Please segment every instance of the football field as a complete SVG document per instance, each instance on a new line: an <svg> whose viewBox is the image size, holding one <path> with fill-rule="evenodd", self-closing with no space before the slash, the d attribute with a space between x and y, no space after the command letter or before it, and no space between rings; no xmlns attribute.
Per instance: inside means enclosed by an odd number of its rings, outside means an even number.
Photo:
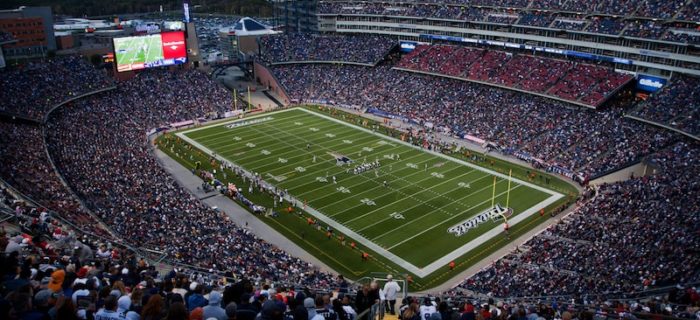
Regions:
<svg viewBox="0 0 700 320"><path fill-rule="evenodd" d="M495 237L504 237L504 220L500 217L488 216L493 207L512 208L512 215L505 214L510 226L514 226L565 196L560 193L509 177L503 174L435 152L428 151L403 141L302 108L295 108L189 130L177 133L180 138L206 152L251 172L259 174L266 182L288 193L299 205L306 204L306 211L326 225L344 234L420 277L426 276ZM460 225L463 232L454 232Z"/></svg>
<svg viewBox="0 0 700 320"><path fill-rule="evenodd" d="M142 69L144 64L158 61L163 59L164 56L160 34L137 37L114 38L115 46L116 60L120 68L119 71L124 71L134 69Z"/></svg>

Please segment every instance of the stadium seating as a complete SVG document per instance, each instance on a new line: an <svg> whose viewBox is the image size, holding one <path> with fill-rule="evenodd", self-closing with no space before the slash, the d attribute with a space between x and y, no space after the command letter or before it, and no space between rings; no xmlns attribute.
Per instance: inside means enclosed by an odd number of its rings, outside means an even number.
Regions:
<svg viewBox="0 0 700 320"><path fill-rule="evenodd" d="M211 112L224 113L232 104L230 93L210 80L206 75L195 71L187 71L171 73L162 69L139 73L137 78L121 83L119 89L81 100L53 114L48 123L48 147L58 169L78 195L94 212L120 236L133 245L166 253L173 261L210 269L231 271L237 275L246 275L251 278L260 277L308 286L324 286L333 283L330 275L319 273L302 260L291 257L284 252L259 239L248 231L236 225L221 213L207 207L179 186L153 157L144 135L149 129L179 121L197 118Z"/></svg>
<svg viewBox="0 0 700 320"><path fill-rule="evenodd" d="M499 145L507 153L513 154L533 163L543 163L545 168L562 168L571 175L578 174L583 177L594 176L627 164L660 149L672 141L672 134L663 130L658 130L624 118L618 107L603 111L572 110L563 103L513 92L440 77L417 75L383 66L374 68L309 65L277 66L271 69L294 100L332 101L336 103L378 108L387 112L405 116L422 123L431 121L439 130L457 135L469 134ZM398 65L415 64L415 55L411 54ZM478 63L479 67L489 63L487 59L481 59L488 62ZM549 75L545 74L540 78L549 79ZM536 86L534 79L529 86Z"/></svg>
<svg viewBox="0 0 700 320"><path fill-rule="evenodd" d="M11 33L0 30L0 43L6 42L14 40L14 38L12 34Z"/></svg>
<svg viewBox="0 0 700 320"><path fill-rule="evenodd" d="M591 22L585 30L586 32L595 33L607 34L612 35L619 35L626 26L625 22L620 20L609 17L594 17Z"/></svg>
<svg viewBox="0 0 700 320"><path fill-rule="evenodd" d="M313 35L306 33L277 34L260 38L260 44L263 52L261 59L266 62L301 62L305 61L350 62L369 64L374 64L384 57L396 42L384 36L357 36Z"/></svg>
<svg viewBox="0 0 700 320"><path fill-rule="evenodd" d="M632 79L631 75L615 73L612 69L597 65L581 64L548 58L525 55L515 55L500 51L478 51L482 54L472 54L456 56L452 56L461 50L476 51L470 48L459 48L443 45L433 45L426 48L426 45L418 45L415 51L405 56L397 66L402 68L435 73L450 72L445 74L539 93L543 93L569 101L581 103L592 106L599 106L615 91ZM457 58L467 58L461 61Z"/></svg>
<svg viewBox="0 0 700 320"><path fill-rule="evenodd" d="M700 204L700 188L695 181L700 171L700 149L697 143L679 143L650 157L648 161L659 168L660 173L650 177L634 178L629 181L602 186L594 199L578 208L575 212L561 223L554 225L542 234L525 243L523 247L491 265L463 283L461 287L472 291L501 297L514 296L552 296L575 293L584 294L591 292L631 292L640 291L652 286L666 286L681 283L691 283L700 280L698 261L683 248L700 247L700 238L692 236L700 226L700 221L693 213Z"/></svg>
<svg viewBox="0 0 700 320"><path fill-rule="evenodd" d="M623 35L629 37L695 44L699 43L696 26L692 21L699 21L698 4L694 1L675 0L669 1L648 0L644 1L613 1L609 0L579 1L562 1L558 0L536 1L456 1L417 1L383 2L378 3L355 1L325 1L319 3L318 8L320 14L359 14L433 18L466 21L486 22L568 30L613 35ZM670 32L672 25L683 32ZM603 16L590 15L592 12Z"/></svg>
<svg viewBox="0 0 700 320"><path fill-rule="evenodd" d="M0 111L40 120L44 117L45 113L57 104L77 96L115 85L112 80L102 71L94 68L84 58L75 56L69 56L52 59L46 62L32 62L0 71Z"/></svg>
<svg viewBox="0 0 700 320"><path fill-rule="evenodd" d="M670 126L694 135L700 135L700 80L694 77L679 75L674 78L663 90L652 95L647 101L643 103L634 111L630 114L651 121Z"/></svg>
<svg viewBox="0 0 700 320"><path fill-rule="evenodd" d="M244 320L308 319L304 298L320 298L319 313L332 307L339 320L352 320L381 296L376 283L347 292L349 283L275 247L206 205L180 187L155 158L146 131L174 122L209 117L230 110L232 94L197 70L146 70L118 84L117 89L78 99L53 111L44 123L17 122L6 117L0 120L0 213L11 212L12 231L0 230L0 273L0 319L94 319L93 313L126 319L205 318L212 312ZM501 152L530 161L535 165L570 176L593 177L641 160L656 169L653 175L588 188L573 213L449 291L443 298L406 298L400 311L407 320L421 304L435 306L440 319L518 319L697 318L700 313L700 291L683 285L700 281L700 261L697 257L700 201L700 145L677 134L624 117L630 101L618 96L603 110L576 109L569 103L454 79L393 69L391 63L372 67L326 64L289 64L269 67L292 99L372 107L422 123L433 123L435 130L459 137L468 134L495 144ZM481 81L597 106L630 78L601 66L475 48L435 45L421 46L395 63L398 67ZM1 72L0 111L39 120L57 103L114 84L80 57L64 57L44 62L36 62ZM376 37L347 38L358 46L336 51L335 46L346 39L293 35L262 40L269 49L262 57L266 62L336 60L374 64L386 55L392 42ZM631 114L694 134L700 133L698 78L675 76L665 89L652 95ZM676 12L696 19L684 1L621 1L593 0L580 5L586 10L611 13L629 9L638 16L670 17ZM451 6L415 4L412 12L459 16L501 23L514 23L507 10L482 8L463 11ZM570 1L480 0L454 0L461 4L581 10ZM134 255L144 249L166 253L166 263L191 266L186 270L151 264ZM659 287L676 287L652 298L629 298L631 293ZM14 200L5 183L32 200L29 204ZM620 25L603 18L595 30L618 30ZM366 3L367 9L386 13L386 4ZM322 2L321 6L347 11L341 3ZM333 302L323 300L341 287L344 292ZM523 23L539 24L538 18L519 19ZM629 34L645 34L642 26ZM571 28L553 21L553 27Z"/></svg>
<svg viewBox="0 0 700 320"><path fill-rule="evenodd" d="M44 150L42 131L39 126L27 124L0 122L0 136L4 137L0 141L0 159L3 159L3 164L0 168L0 177L19 191L49 209L57 212L63 217L79 228L87 230L97 235L109 238L109 233L101 227L90 215L81 208L80 204L73 196L70 190L66 189L51 166Z"/></svg>

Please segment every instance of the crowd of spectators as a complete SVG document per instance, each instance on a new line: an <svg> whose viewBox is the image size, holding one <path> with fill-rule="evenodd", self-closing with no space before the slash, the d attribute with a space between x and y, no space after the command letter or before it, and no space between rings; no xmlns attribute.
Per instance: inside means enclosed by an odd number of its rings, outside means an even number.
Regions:
<svg viewBox="0 0 700 320"><path fill-rule="evenodd" d="M50 319L55 320L78 319L179 319L183 320L228 319L251 320L256 319L279 320L286 319L309 320L316 314L335 312L335 320L354 320L359 311L367 309L374 300L362 299L362 293L356 297L353 289L339 276L338 286L325 286L321 292L302 285L287 286L246 275L239 277L230 271L220 272L216 271L202 272L179 268L166 268L152 264L135 252L109 244L75 239L74 234L58 235L47 229L32 227L50 221L42 216L28 228L19 223L8 230L0 229L0 245L4 252L0 257L0 319ZM367 288L378 297L377 285ZM20 214L17 219L31 218Z"/></svg>
<svg viewBox="0 0 700 320"><path fill-rule="evenodd" d="M413 70L447 74L451 76L461 77L546 94L569 101L582 103L592 106L597 106L601 104L622 86L631 80L632 76L616 72L611 68L600 66L526 55L519 55L498 51L440 45L419 45L415 50L407 55L399 62L398 66ZM474 54L456 54L460 51L475 52ZM470 60L457 60L456 57L466 57Z"/></svg>
<svg viewBox="0 0 700 320"><path fill-rule="evenodd" d="M542 22L553 11L574 12L588 14L593 13L619 16L653 18L661 20L668 20L673 18L684 21L698 21L697 4L693 1L676 0L668 1L649 0L645 1L621 1L599 0L590 1L556 0L520 1L462 1L458 0L444 1L422 1L383 2L379 3L362 1L323 1L318 4L318 11L322 14L360 14L426 17L445 19L475 21L488 21L502 23L512 23L511 19L493 21L491 14L502 12L505 8L509 14L522 17L518 24L524 25L541 26L549 25Z"/></svg>
<svg viewBox="0 0 700 320"><path fill-rule="evenodd" d="M85 93L112 86L113 82L106 75L103 70L95 69L85 58L76 56L57 57L47 61L30 62L18 66L6 68L0 71L0 111L11 113L39 120L43 119L45 113L57 104Z"/></svg>
<svg viewBox="0 0 700 320"><path fill-rule="evenodd" d="M323 1L318 4L322 13L340 13L338 10L353 10L349 7L362 8L352 12L347 11L341 13L353 13L381 14L384 7L414 7L428 4L432 6L448 5L454 7L482 6L489 7L497 7L513 9L529 9L548 10L585 13L596 13L623 16L632 16L663 19L672 19L678 12L678 18L690 21L697 21L697 5L694 1L676 0L663 1L655 0L640 1L626 0L622 1L600 0L587 1L583 2L570 0L540 0L536 1L518 0L481 0L477 1L459 0L438 1L432 0L386 1L379 5L363 1Z"/></svg>
<svg viewBox="0 0 700 320"><path fill-rule="evenodd" d="M14 40L14 36L11 33L0 30L0 43L8 42Z"/></svg>
<svg viewBox="0 0 700 320"><path fill-rule="evenodd" d="M651 20L636 20L629 23L626 27L624 34L625 36L641 38L660 39L666 33L667 29L662 23Z"/></svg>
<svg viewBox="0 0 700 320"><path fill-rule="evenodd" d="M498 8L498 4L487 7L472 2L468 3L440 2L430 3L425 1L415 2L382 2L378 3L345 1L320 2L318 6L320 14L362 14L436 18L463 21L487 22L551 28L614 35L661 40L686 43L698 43L698 37L688 32L671 32L669 19L677 19L676 24L686 24L680 27L692 31L693 25L683 21L695 21L699 19L695 9L698 5L692 1L687 4L683 0L665 1L572 1L549 0L545 1L533 1L529 7L510 7L506 9ZM571 12L611 14L616 16L583 16L569 14ZM655 18L657 19L624 19L617 16ZM561 10L567 13L556 14L551 10ZM678 17L673 16L679 10Z"/></svg>
<svg viewBox="0 0 700 320"><path fill-rule="evenodd" d="M700 79L691 76L677 75L659 92L652 94L650 98L639 106L632 114L641 118L673 127L694 135L700 135Z"/></svg>
<svg viewBox="0 0 700 320"><path fill-rule="evenodd" d="M700 219L696 213L700 208L700 185L697 180L700 169L700 146L695 142L680 142L648 158L648 162L657 169L657 173L650 176L634 178L627 181L603 185L591 201L580 205L573 214L527 242L521 247L481 271L461 284L462 288L499 297L575 295L580 296L596 293L627 293L641 291L653 286L679 286L700 281L700 258L692 251L700 245L697 231L700 227ZM698 310L700 300L679 302L672 308L693 308L690 317Z"/></svg>
<svg viewBox="0 0 700 320"><path fill-rule="evenodd" d="M63 177L81 200L122 239L133 245L165 253L171 261L211 270L206 274L183 275L176 270L163 274L128 252L99 246L95 256L85 257L72 246L50 248L39 244L67 237L50 227L31 228L41 236L0 237L3 249L0 314L2 319L91 319L93 313L106 318L184 318L211 315L217 318L264 319L312 319L312 314L336 311L338 320L354 320L348 314L362 310L374 301L353 305L345 296L331 301L291 287L272 289L261 284L271 282L330 289L348 284L263 241L222 213L207 207L181 188L154 158L146 131L170 123L224 113L232 104L230 93L197 71L149 70L119 84L117 89L71 102L53 112L46 125L46 147ZM684 141L670 145L675 135L624 118L620 107L599 111L573 109L565 103L467 82L397 70L388 65L373 67L322 65L281 65L270 68L293 99L323 101L376 108L433 126L442 132L479 137L499 145L503 151L589 175L614 169L644 156L659 172L654 175L602 186L593 200L583 203L570 218L527 242L525 246L465 281L460 287L474 292L503 297L625 292L700 280L700 258L691 251L699 247L700 211L700 145ZM421 46L399 62L399 66L499 84L594 104L629 80L608 68L496 51L447 46ZM0 127L1 177L10 185L78 227L105 238L111 236L79 203L62 183L47 157L41 125L2 121ZM40 119L51 105L112 83L80 57L66 57L4 71L0 97L14 99L1 110ZM678 77L665 90L649 98L637 115L698 133L698 86L696 78ZM303 53L306 49L267 37L263 42L271 48L270 61L285 59L285 49L309 61L320 55L373 62L378 53ZM682 296L695 294L692 307L671 306L673 313L698 311L697 291L683 290ZM501 304L494 312L543 313L545 309L509 310ZM363 297L380 297L375 285L361 290ZM44 210L16 206L16 214L21 217L26 209L43 216ZM227 286L221 277L252 279ZM325 39L308 40L322 47L330 47ZM645 305L629 306L624 311L645 309ZM668 6L661 6L649 12L665 12Z"/></svg>
<svg viewBox="0 0 700 320"><path fill-rule="evenodd" d="M694 29L677 29L669 29L663 36L662 40L665 40L673 42L679 42L693 44L700 44L700 30Z"/></svg>
<svg viewBox="0 0 700 320"><path fill-rule="evenodd" d="M667 131L658 129L624 118L620 107L612 107L602 111L572 109L566 103L463 81L396 70L388 66L369 68L350 66L307 65L276 66L271 69L292 99L300 101L310 100L380 109L387 112L407 117L421 124L430 123L439 131L460 136L467 134L499 145L503 151L540 164L546 167L554 166L586 176L591 176L611 170L631 162L662 148L673 141L673 135Z"/></svg>
<svg viewBox="0 0 700 320"><path fill-rule="evenodd" d="M583 20L563 19L557 19L552 26L552 27L556 29L573 30L580 31L584 29L587 25L588 21Z"/></svg>
<svg viewBox="0 0 700 320"><path fill-rule="evenodd" d="M685 4L689 1L683 0L648 0L644 1L639 1L639 5L638 9L634 13L635 16L654 18L665 19L669 19L671 18L684 8Z"/></svg>
<svg viewBox="0 0 700 320"><path fill-rule="evenodd" d="M613 35L619 35L625 27L626 23L620 19L609 17L595 17L591 19L591 22L585 30L586 32L606 34Z"/></svg>
<svg viewBox="0 0 700 320"><path fill-rule="evenodd" d="M695 1L691 1L686 4L676 17L677 20L688 21L700 21L700 2Z"/></svg>
<svg viewBox="0 0 700 320"><path fill-rule="evenodd" d="M261 37L260 42L262 54L261 59L267 63L282 62L319 61L333 61L352 62L368 64L374 64L386 56L397 42L385 36L367 35L340 36L336 35L319 35L307 33L286 33Z"/></svg>
<svg viewBox="0 0 700 320"><path fill-rule="evenodd" d="M548 27L552 22L554 18L550 12L540 11L534 11L530 12L523 12L520 17L516 24L518 25L522 25L540 27Z"/></svg>
<svg viewBox="0 0 700 320"><path fill-rule="evenodd" d="M77 227L105 237L109 237L109 233L101 227L91 215L82 208L79 202L74 198L72 194L61 182L58 176L51 166L44 149L43 137L41 128L34 124L15 123L0 121L0 136L4 137L0 141L0 158L2 162L0 169L0 177L6 182L44 207L38 210L44 212L47 208L58 213ZM21 207L11 208L20 211L25 210Z"/></svg>
<svg viewBox="0 0 700 320"><path fill-rule="evenodd" d="M268 279L301 285L328 286L335 280L328 274L320 272L307 263L263 241L246 229L238 226L223 213L207 207L192 195L182 189L159 164L152 154L144 134L150 129L178 121L195 119L208 114L220 114L228 110L232 104L230 92L214 83L203 74L195 71L168 72L161 69L141 73L135 78L119 84L118 89L77 101L55 111L47 124L48 131L47 142L50 153L63 177L88 207L118 235L134 246L165 253L170 261L260 279Z"/></svg>

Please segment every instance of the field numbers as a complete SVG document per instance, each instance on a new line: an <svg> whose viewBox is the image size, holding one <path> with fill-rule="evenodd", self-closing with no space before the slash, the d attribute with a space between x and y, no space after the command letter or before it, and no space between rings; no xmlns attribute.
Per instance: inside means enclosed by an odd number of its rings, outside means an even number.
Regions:
<svg viewBox="0 0 700 320"><path fill-rule="evenodd" d="M324 183L327 183L328 182L327 178L323 177L319 177L321 176L317 177L316 176L316 181Z"/></svg>
<svg viewBox="0 0 700 320"><path fill-rule="evenodd" d="M304 123L300 122L297 121L293 123L298 126L304 125L302 124Z"/></svg>
<svg viewBox="0 0 700 320"><path fill-rule="evenodd" d="M442 178L440 179L444 178L444 174L439 173L435 172L432 172L431 175L432 176L436 178Z"/></svg>
<svg viewBox="0 0 700 320"><path fill-rule="evenodd" d="M458 186L461 188L470 188L470 183L460 182L459 181Z"/></svg>
<svg viewBox="0 0 700 320"><path fill-rule="evenodd" d="M237 141L241 141L242 139L242 138L238 136L234 136L233 139L233 140Z"/></svg>
<svg viewBox="0 0 700 320"><path fill-rule="evenodd" d="M406 163L406 166L410 168L417 169L418 169L418 165L413 163Z"/></svg>
<svg viewBox="0 0 700 320"><path fill-rule="evenodd" d="M278 158L278 162L281 163L287 163L288 161L287 159L283 158Z"/></svg>
<svg viewBox="0 0 700 320"><path fill-rule="evenodd" d="M342 193L349 194L347 193L351 193L351 192L348 188L341 186L337 188L336 189L336 190Z"/></svg>
<svg viewBox="0 0 700 320"><path fill-rule="evenodd" d="M302 173L300 172L304 172L307 170L303 167L299 166L300 167L296 167L295 170L296 171Z"/></svg>
<svg viewBox="0 0 700 320"><path fill-rule="evenodd" d="M373 150L373 148L367 147L363 147L362 150L368 152L372 152Z"/></svg>
<svg viewBox="0 0 700 320"><path fill-rule="evenodd" d="M256 147L256 145L252 143L248 142L250 143L246 143L246 146L252 148Z"/></svg>
<svg viewBox="0 0 700 320"><path fill-rule="evenodd" d="M397 212L394 212L389 215L391 218L398 219L405 219L405 218L402 214Z"/></svg>
<svg viewBox="0 0 700 320"><path fill-rule="evenodd" d="M262 151L261 149L261 154L266 155L270 155L271 153L270 151L263 149Z"/></svg>
<svg viewBox="0 0 700 320"><path fill-rule="evenodd" d="M367 198L364 198L360 200L360 202L369 206L375 206L376 204L375 202Z"/></svg>
<svg viewBox="0 0 700 320"><path fill-rule="evenodd" d="M315 127L310 127L309 130L315 132L317 132L321 130Z"/></svg>
<svg viewBox="0 0 700 320"><path fill-rule="evenodd" d="M351 144L354 142L351 140L343 140L343 143L347 144Z"/></svg>
<svg viewBox="0 0 700 320"><path fill-rule="evenodd" d="M326 133L325 136L329 138L334 138L337 136L334 134L330 133Z"/></svg>

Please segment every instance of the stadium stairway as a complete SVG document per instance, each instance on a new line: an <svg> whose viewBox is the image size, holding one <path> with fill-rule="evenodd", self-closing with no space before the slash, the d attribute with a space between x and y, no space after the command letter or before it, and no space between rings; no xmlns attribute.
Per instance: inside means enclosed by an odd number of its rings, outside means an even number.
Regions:
<svg viewBox="0 0 700 320"><path fill-rule="evenodd" d="M278 108L283 108L284 106L283 104L279 102L276 98L269 93L269 90L263 90L262 93L269 99L275 103Z"/></svg>

